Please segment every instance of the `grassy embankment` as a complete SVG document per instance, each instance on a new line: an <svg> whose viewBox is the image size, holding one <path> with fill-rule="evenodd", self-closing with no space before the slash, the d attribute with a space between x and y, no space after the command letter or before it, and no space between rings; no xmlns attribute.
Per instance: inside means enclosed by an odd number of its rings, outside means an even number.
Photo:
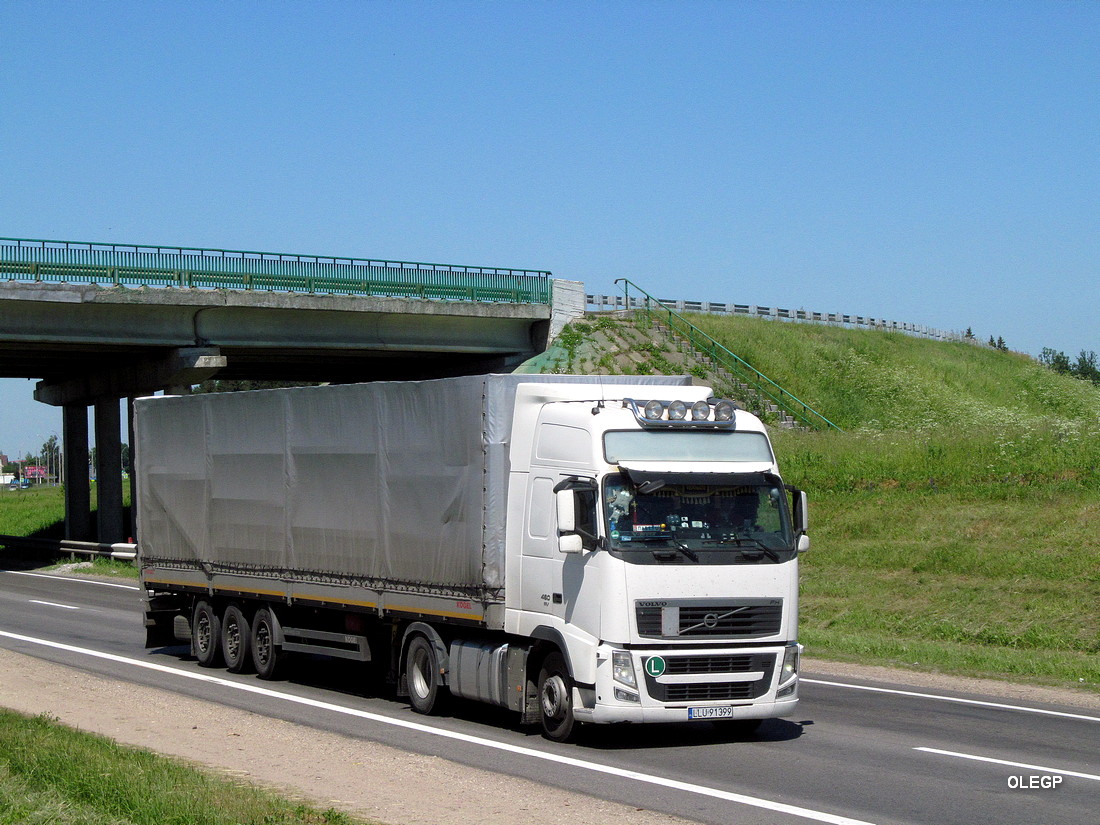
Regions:
<svg viewBox="0 0 1100 825"><path fill-rule="evenodd" d="M73 730L42 717L31 718L0 709L0 825L47 823L51 825L352 825L361 821L331 809L322 811L139 749L122 746L105 738Z"/></svg>
<svg viewBox="0 0 1100 825"><path fill-rule="evenodd" d="M810 655L1100 690L1100 396L1096 386L1051 372L1028 357L967 344L934 342L900 334L714 316L691 316L694 323L843 428L846 432L778 433L774 441L787 479L810 491L813 544L803 563L802 637Z"/></svg>

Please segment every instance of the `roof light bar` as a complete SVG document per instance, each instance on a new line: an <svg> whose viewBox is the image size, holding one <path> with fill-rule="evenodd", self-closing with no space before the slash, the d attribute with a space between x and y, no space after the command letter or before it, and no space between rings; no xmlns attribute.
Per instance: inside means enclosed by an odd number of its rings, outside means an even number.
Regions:
<svg viewBox="0 0 1100 825"><path fill-rule="evenodd" d="M627 398L623 400L623 407L631 410L637 420L643 427L732 429L735 425L735 413L738 408L733 401L712 398L707 401L697 401L691 404L681 400L652 400L644 401Z"/></svg>

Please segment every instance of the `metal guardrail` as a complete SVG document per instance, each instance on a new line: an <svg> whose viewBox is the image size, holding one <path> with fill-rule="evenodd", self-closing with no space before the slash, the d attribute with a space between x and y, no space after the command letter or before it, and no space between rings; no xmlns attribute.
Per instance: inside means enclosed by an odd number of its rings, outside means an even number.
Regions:
<svg viewBox="0 0 1100 825"><path fill-rule="evenodd" d="M620 277L615 283L622 283L627 305L651 317L660 313L661 318L673 331L687 339L693 348L706 354L717 363L731 372L756 392L768 398L778 406L807 425L814 428L826 427L840 431L839 427L794 395L760 372L709 335L698 328L663 302L653 297L628 279ZM644 297L637 305L631 300L629 292L631 286Z"/></svg>
<svg viewBox="0 0 1100 825"><path fill-rule="evenodd" d="M943 330L920 324L889 320L868 316L733 303L676 299L659 299L666 306L680 312L695 312L711 314L739 315L766 319L856 327L891 332L901 332L924 338L942 341L959 341L984 346L982 342L961 332ZM593 311L612 311L639 307L643 300L635 297L628 302L623 295L586 294L586 306Z"/></svg>
<svg viewBox="0 0 1100 825"><path fill-rule="evenodd" d="M436 300L511 303L551 303L552 273L545 271L231 250L48 240L0 238L0 279L42 282L66 282L124 286L225 289L417 298Z"/></svg>
<svg viewBox="0 0 1100 825"><path fill-rule="evenodd" d="M126 561L134 561L136 557L136 545L132 543L118 543L114 544L78 541L65 539L43 539L4 535L0 535L0 545L12 549L28 549L53 551L59 554L68 553L106 557Z"/></svg>

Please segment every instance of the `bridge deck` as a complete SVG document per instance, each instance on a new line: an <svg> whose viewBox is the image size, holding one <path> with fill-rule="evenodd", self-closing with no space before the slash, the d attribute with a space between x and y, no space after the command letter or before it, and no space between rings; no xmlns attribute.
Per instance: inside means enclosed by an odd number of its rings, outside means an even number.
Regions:
<svg viewBox="0 0 1100 825"><path fill-rule="evenodd" d="M379 296L455 301L549 304L551 297L551 274L547 271L450 265L396 261L212 249L0 238L0 278L23 281L85 283L104 285L228 289L325 294Z"/></svg>

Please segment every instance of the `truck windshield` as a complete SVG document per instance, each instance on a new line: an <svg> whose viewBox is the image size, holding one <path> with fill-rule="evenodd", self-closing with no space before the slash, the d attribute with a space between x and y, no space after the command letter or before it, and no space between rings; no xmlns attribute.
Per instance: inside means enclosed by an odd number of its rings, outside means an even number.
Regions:
<svg viewBox="0 0 1100 825"><path fill-rule="evenodd" d="M763 474L729 477L728 483L689 484L676 479L676 483L647 482L637 486L624 474L612 474L604 481L605 513L610 550L636 551L667 556L675 554L695 563L708 554L723 553L728 561L730 552L747 561L779 561L793 550L793 538L785 491L776 478Z"/></svg>

